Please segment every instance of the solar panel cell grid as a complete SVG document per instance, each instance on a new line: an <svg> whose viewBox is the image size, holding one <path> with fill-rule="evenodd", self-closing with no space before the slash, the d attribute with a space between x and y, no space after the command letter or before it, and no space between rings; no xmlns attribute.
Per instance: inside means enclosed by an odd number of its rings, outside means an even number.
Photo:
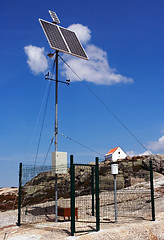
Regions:
<svg viewBox="0 0 164 240"><path fill-rule="evenodd" d="M42 26L49 42L51 47L52 48L60 51L64 51L69 52L69 51L61 35L57 26L57 25L46 22L47 21L40 20Z"/></svg>
<svg viewBox="0 0 164 240"><path fill-rule="evenodd" d="M52 19L55 23L60 23L60 21L55 12L49 10L50 15Z"/></svg>
<svg viewBox="0 0 164 240"><path fill-rule="evenodd" d="M56 50L70 54L75 56L80 57L84 59L88 59L88 58L84 50L75 33L69 30L62 27L60 27L53 23L50 23L44 20L41 19L39 20L44 31L51 48L55 49Z"/></svg>
<svg viewBox="0 0 164 240"><path fill-rule="evenodd" d="M87 58L87 55L86 55L84 50L79 41L75 33L71 31L64 28L60 27L60 29L65 39L70 50L72 54L74 54L78 56L83 56L81 57Z"/></svg>

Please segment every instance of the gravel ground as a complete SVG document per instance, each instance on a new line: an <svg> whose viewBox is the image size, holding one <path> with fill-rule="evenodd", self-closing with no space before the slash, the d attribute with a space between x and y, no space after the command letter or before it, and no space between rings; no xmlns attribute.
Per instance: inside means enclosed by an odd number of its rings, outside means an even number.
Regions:
<svg viewBox="0 0 164 240"><path fill-rule="evenodd" d="M164 240L164 195L160 194L162 195L155 200L156 218L156 222L148 221L143 221L124 223L118 220L118 223L110 223L102 226L100 231L91 233L82 234L78 234L74 237L70 237L69 222L64 224L64 229L62 222L54 223L56 222L43 222L35 224L24 224L20 227L16 227L17 217L17 210L14 210L0 213L0 240L45 240L49 239L60 240L66 239L90 240L125 240ZM164 186L164 177L158 181L156 179L155 186L156 187Z"/></svg>

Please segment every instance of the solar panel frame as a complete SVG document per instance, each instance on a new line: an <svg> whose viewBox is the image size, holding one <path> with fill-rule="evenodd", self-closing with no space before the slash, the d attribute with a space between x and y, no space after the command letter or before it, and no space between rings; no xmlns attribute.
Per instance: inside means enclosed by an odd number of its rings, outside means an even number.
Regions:
<svg viewBox="0 0 164 240"><path fill-rule="evenodd" d="M57 24L57 23L60 24L60 21L57 15L54 11L49 10L49 13L53 21L53 22Z"/></svg>
<svg viewBox="0 0 164 240"><path fill-rule="evenodd" d="M77 36L76 36L75 32L72 31L60 26L60 27L57 25L53 23L51 23L42 19L39 19L39 21L44 32L51 48L61 52L65 53L88 60L89 59ZM75 38L74 39L74 43L70 41L71 37ZM57 38L54 34L55 30L58 37L58 40ZM45 29L48 28L43 25L47 25L49 29ZM50 27L52 31L50 34ZM56 40L56 43L55 40L54 41L55 38ZM59 43L60 41L60 45ZM79 50L78 48L79 46Z"/></svg>
<svg viewBox="0 0 164 240"><path fill-rule="evenodd" d="M88 57L84 49L75 33L76 32L74 32L63 27L59 26L59 30L60 29L63 36L72 55L86 59L88 59Z"/></svg>
<svg viewBox="0 0 164 240"><path fill-rule="evenodd" d="M69 53L69 50L62 35L61 34L57 25L41 19L39 19L39 21L43 30L45 34L49 44L51 48L56 50L59 51L66 53ZM54 48L53 44L54 44L52 40L52 37L55 37L54 34L50 33L51 32L46 31L46 29L44 25L46 22L51 28L52 26L53 30L56 30L56 34L58 34L58 38L57 36L56 38L56 45ZM61 41L61 45L60 46L59 41Z"/></svg>

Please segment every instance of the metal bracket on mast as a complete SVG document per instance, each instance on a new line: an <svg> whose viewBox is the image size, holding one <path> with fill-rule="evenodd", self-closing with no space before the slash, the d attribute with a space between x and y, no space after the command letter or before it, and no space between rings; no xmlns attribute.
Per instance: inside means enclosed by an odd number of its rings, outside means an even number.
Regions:
<svg viewBox="0 0 164 240"><path fill-rule="evenodd" d="M50 73L48 72L45 76L45 80L48 80L60 82L68 85L70 84L70 79L69 79L65 81L61 81L57 79L51 78L50 77ZM57 70L55 71L58 71L58 61L57 60L58 56L58 52L56 50L56 58L55 58L53 67L55 67L55 62L56 64ZM55 53L51 53L47 54L48 57L52 58L53 57Z"/></svg>
<svg viewBox="0 0 164 240"><path fill-rule="evenodd" d="M45 76L45 80L57 81L61 83L63 83L69 85L70 83L70 79L66 80L65 82L63 81L57 80L53 78L48 77L50 76L49 71Z"/></svg>

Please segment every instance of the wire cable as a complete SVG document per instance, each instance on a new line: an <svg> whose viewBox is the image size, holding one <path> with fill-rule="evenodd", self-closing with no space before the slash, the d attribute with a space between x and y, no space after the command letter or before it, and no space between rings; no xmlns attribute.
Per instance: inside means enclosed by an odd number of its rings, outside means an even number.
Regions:
<svg viewBox="0 0 164 240"><path fill-rule="evenodd" d="M117 121L121 124L134 139L142 146L144 150L146 150L151 156L151 153L142 143L132 132L113 112L112 111L104 102L98 95L97 97L97 95L81 78L72 68L60 55L59 56L61 59L67 66L78 78L85 86L97 99L106 109Z"/></svg>
<svg viewBox="0 0 164 240"><path fill-rule="evenodd" d="M46 161L51 148L51 146L53 142L55 135L55 133L54 133L49 146L48 149L47 153L46 154L45 159L44 159L42 167L43 167Z"/></svg>
<svg viewBox="0 0 164 240"><path fill-rule="evenodd" d="M45 108L43 116L43 120L42 122L41 129L40 133L37 147L36 154L34 162L34 170L35 168L37 159L40 145L43 128L43 124L44 126L45 119L47 108L49 98L51 86L52 84L50 83L52 83L50 80L49 89L48 87L48 92L46 101ZM53 62L52 72L51 73L52 77L53 77L55 65L56 63L56 57L55 60ZM47 153L46 157L46 159L48 155ZM41 114L41 109L40 112ZM49 149L50 151L50 146ZM43 103L42 104L43 106Z"/></svg>
<svg viewBox="0 0 164 240"><path fill-rule="evenodd" d="M41 123L41 128L39 136L38 144L37 147L36 154L34 162L34 168L35 168L38 155L40 145L42 133L43 132L43 128L45 120L45 119L47 108L49 98L51 86L51 81L49 85L48 93L46 101L45 108L43 116L42 125Z"/></svg>
<svg viewBox="0 0 164 240"><path fill-rule="evenodd" d="M99 155L104 158L104 157L105 156L100 153L94 150L89 147L88 147L85 145L75 140L70 137L67 136L62 133L58 132L58 134L59 134L67 139L68 139L73 142L91 151ZM51 146L55 137L55 131L54 134L51 140L50 144L48 148L48 150L45 157L42 167L43 167L46 161L51 148Z"/></svg>
<svg viewBox="0 0 164 240"><path fill-rule="evenodd" d="M78 144L87 149L103 157L105 156L103 155L102 154L97 152L97 151L94 150L89 147L88 147L85 145L75 140L70 137L67 136L62 133L59 132L57 133L64 137L72 141L77 144Z"/></svg>
<svg viewBox="0 0 164 240"><path fill-rule="evenodd" d="M43 104L44 104L48 88L49 84L48 82L44 93L44 94L40 109L38 114L37 118L33 132L31 141L29 145L28 156L30 152L31 151L31 147L33 143L37 128L41 113L43 108Z"/></svg>
<svg viewBox="0 0 164 240"><path fill-rule="evenodd" d="M52 145L55 136L55 133L54 133L48 148L48 150L45 156L42 167L43 167L46 161L51 148L51 145ZM56 64L56 57L53 63L52 72L51 74L53 79L54 69L55 69L55 64ZM55 124L54 124L55 125ZM54 126L55 127L55 126Z"/></svg>

